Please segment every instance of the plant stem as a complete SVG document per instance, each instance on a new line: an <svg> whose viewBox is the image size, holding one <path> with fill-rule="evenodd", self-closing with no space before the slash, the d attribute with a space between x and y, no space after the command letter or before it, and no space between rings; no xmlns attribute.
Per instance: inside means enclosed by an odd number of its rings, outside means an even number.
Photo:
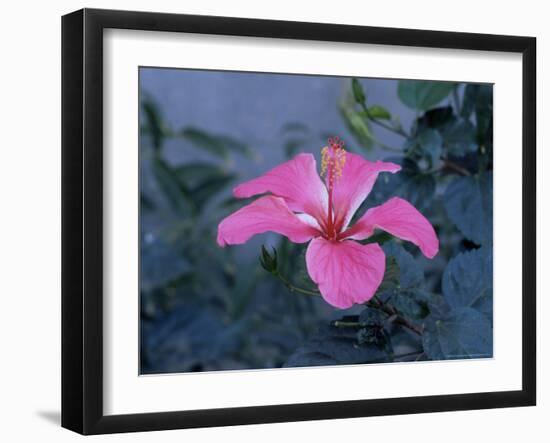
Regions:
<svg viewBox="0 0 550 443"><path fill-rule="evenodd" d="M392 321L396 323L409 329L418 335L422 335L422 328L419 327L410 322L409 320L402 316L397 314L394 314L393 319Z"/></svg>
<svg viewBox="0 0 550 443"><path fill-rule="evenodd" d="M285 285L290 292L296 292L307 295L314 296L319 296L320 292L310 290L303 288L298 287L294 285L288 280L283 276L281 275L279 271L276 271L272 273L276 277Z"/></svg>
<svg viewBox="0 0 550 443"><path fill-rule="evenodd" d="M409 321L409 320L399 314L397 310L391 305L383 302L375 296L369 303L372 308L381 310L390 317L390 321L405 327L417 334L422 336L422 329ZM319 296L321 292L298 287L293 284L278 271L271 273L276 277L286 286L289 291L311 296ZM334 321L334 327L364 327L365 325L359 322Z"/></svg>
<svg viewBox="0 0 550 443"><path fill-rule="evenodd" d="M396 309L391 304L385 303L379 300L375 295L372 300L369 302L374 309L378 309L384 312L390 317L390 321L403 326L409 329L418 335L422 335L422 329L414 324L404 317L400 315Z"/></svg>
<svg viewBox="0 0 550 443"><path fill-rule="evenodd" d="M442 159L443 163L443 167L446 167L453 170L461 175L466 176L470 176L471 174L469 171L457 164L447 159Z"/></svg>
<svg viewBox="0 0 550 443"><path fill-rule="evenodd" d="M334 327L349 328L361 328L366 327L366 324L360 322L346 321L342 321L338 320L333 322Z"/></svg>
<svg viewBox="0 0 550 443"><path fill-rule="evenodd" d="M361 103L361 107L365 113L368 119L374 123L385 129L400 135L405 138L409 138L409 135L402 129L396 128L391 126L384 123L378 119L372 117L368 109L365 104L366 103Z"/></svg>

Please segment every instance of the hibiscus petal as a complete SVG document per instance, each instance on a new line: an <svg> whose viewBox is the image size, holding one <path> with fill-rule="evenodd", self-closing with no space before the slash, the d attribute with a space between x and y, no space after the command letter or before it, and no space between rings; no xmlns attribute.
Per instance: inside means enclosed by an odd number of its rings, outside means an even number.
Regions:
<svg viewBox="0 0 550 443"><path fill-rule="evenodd" d="M363 303L372 298L383 279L385 268L385 254L379 245L375 243L364 245L351 241L334 242L319 237L312 240L308 247L306 254L306 262L309 275L318 286L322 296L329 304L342 309L349 308L355 303Z"/></svg>
<svg viewBox="0 0 550 443"><path fill-rule="evenodd" d="M320 235L319 231L310 225L300 220L288 207L283 198L272 196L264 196L238 210L221 221L218 226L217 243L221 246L236 244L242 244L249 240L254 235L270 231L286 236L293 242L298 243L306 242L316 236Z"/></svg>
<svg viewBox="0 0 550 443"><path fill-rule="evenodd" d="M328 198L326 188L318 174L315 159L312 154L303 153L290 160L276 167L262 176L239 185L233 190L235 196L241 198L247 198L252 196L269 192L277 196L284 198L289 208L293 211L307 213L320 221L326 218Z"/></svg>
<svg viewBox="0 0 550 443"><path fill-rule="evenodd" d="M380 172L388 172L395 173L401 169L400 165L392 163L379 161L375 162L371 162L364 159L361 156L347 152L346 158L341 177L337 182L333 191L333 204L335 213L336 225L339 230L345 229L356 211L369 194Z"/></svg>
<svg viewBox="0 0 550 443"><path fill-rule="evenodd" d="M321 232L323 230L322 229L317 220L313 217L308 214L304 213L295 213L296 217L298 218L304 223L316 229Z"/></svg>
<svg viewBox="0 0 550 443"><path fill-rule="evenodd" d="M439 247L439 242L433 227L429 221L411 204L407 201L398 197L394 197L381 205L370 209L358 220L356 224L347 231L342 234L343 237L359 240L365 239L371 235L376 228L384 230L395 236L413 243L419 247L424 255L429 258L433 258L437 254Z"/></svg>

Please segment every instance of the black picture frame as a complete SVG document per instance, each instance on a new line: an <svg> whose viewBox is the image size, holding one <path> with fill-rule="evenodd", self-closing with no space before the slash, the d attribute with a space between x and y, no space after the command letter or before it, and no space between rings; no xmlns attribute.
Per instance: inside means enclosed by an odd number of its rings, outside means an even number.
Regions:
<svg viewBox="0 0 550 443"><path fill-rule="evenodd" d="M172 14L85 9L63 16L62 21L62 426L83 434L94 434L296 421L535 405L536 401L536 38L524 37L356 26ZM522 174L523 189L522 348L522 390L460 394L314 403L118 415L104 415L103 408L103 165L103 30L107 28L309 40L505 52L521 54L523 67Z"/></svg>

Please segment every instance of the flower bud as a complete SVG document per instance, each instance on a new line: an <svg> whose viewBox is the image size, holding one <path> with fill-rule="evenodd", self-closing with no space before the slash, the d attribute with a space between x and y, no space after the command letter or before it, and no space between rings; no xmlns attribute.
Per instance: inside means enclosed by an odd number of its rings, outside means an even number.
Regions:
<svg viewBox="0 0 550 443"><path fill-rule="evenodd" d="M277 256L277 252L275 248L273 248L273 254L271 255L266 248L262 244L261 255L259 258L260 263L263 268L267 271L273 274L277 272L278 266Z"/></svg>

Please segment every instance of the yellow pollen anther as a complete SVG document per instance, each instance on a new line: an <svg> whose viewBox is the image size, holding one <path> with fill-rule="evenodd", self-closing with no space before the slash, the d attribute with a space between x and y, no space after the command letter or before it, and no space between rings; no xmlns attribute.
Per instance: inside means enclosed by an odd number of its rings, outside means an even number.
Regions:
<svg viewBox="0 0 550 443"><path fill-rule="evenodd" d="M324 176L327 171L328 166L329 162L329 148L325 146L325 147L322 148L321 153L321 176Z"/></svg>
<svg viewBox="0 0 550 443"><path fill-rule="evenodd" d="M329 139L329 146L322 147L321 154L321 175L324 176L326 175L326 179L331 186L339 179L341 178L346 159L346 153L343 142L336 137Z"/></svg>

